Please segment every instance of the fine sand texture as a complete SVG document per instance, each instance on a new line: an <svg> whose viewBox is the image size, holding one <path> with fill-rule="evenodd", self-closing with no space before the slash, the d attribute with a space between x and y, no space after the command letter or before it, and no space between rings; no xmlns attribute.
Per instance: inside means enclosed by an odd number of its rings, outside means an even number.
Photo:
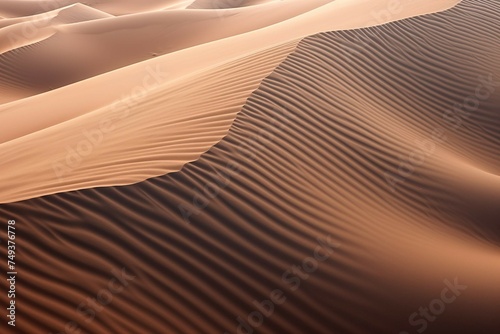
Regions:
<svg viewBox="0 0 500 334"><path fill-rule="evenodd" d="M84 6L69 6L29 18L1 29L7 37L11 28L17 46L12 50L8 40L4 47L9 50L0 55L0 97L5 103L0 105L0 153L6 163L0 176L0 202L11 202L66 191L95 187L130 184L178 170L186 163L195 160L224 136L251 93L294 48L300 39L319 32L363 27L446 9L457 1L442 1L440 5L418 0L404 1L394 8L383 1L316 1L287 0L267 2L259 5L236 7L237 1L231 1L233 9L178 9L90 20L69 24L54 24L70 14L97 13ZM31 26L37 42L33 44L20 33ZM45 28L39 28L33 21L45 21ZM178 51L158 50L163 47L174 48ZM40 151L32 147L44 147Z"/></svg>
<svg viewBox="0 0 500 334"><path fill-rule="evenodd" d="M15 329L2 327L2 333L64 333L65 328L93 334L131 333L230 334L388 334L500 333L500 222L500 2L493 0L440 1L441 11L434 2L408 1L406 8L376 24L368 20L375 1L338 0L307 10L282 22L202 44L109 72L55 90L5 103L0 118L12 126L2 134L3 184L0 211L1 239L6 241L7 219L16 219L18 232L18 322ZM76 90L109 89L114 96L142 83L147 74L150 87L134 102L114 106L104 94L93 101L72 101ZM49 177L41 162L51 165L59 150L77 150L82 137L95 144L89 154L67 159L76 167L63 163ZM245 10L280 4L276 1L219 1L243 19ZM34 116L36 102L75 105L73 109ZM200 15L220 8L216 2L199 0L184 6ZM8 17L32 12L3 0L0 15ZM224 60L213 56L211 47L239 42L240 48L222 51ZM279 43L274 34L260 45L243 43L265 33L282 33ZM169 61L178 61L168 70L176 79L154 83L154 73L161 78ZM122 122L100 122L111 114L124 116ZM191 68L181 63L202 57L205 50L207 57ZM143 5L165 7L175 2L146 1ZM346 22L325 22L333 12ZM25 118L26 123L16 127L17 112ZM309 23L300 33L289 28ZM96 86L114 80L118 86ZM7 259L6 247L1 247L0 256ZM116 9L108 14L126 18ZM81 23L106 22L110 17ZM362 7L365 18L354 17ZM5 279L0 289L8 291ZM8 307L2 297L1 309Z"/></svg>

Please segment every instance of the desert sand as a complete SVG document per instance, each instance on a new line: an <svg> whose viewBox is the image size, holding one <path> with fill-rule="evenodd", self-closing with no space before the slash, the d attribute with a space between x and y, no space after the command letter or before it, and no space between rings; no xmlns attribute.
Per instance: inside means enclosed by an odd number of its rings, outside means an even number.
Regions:
<svg viewBox="0 0 500 334"><path fill-rule="evenodd" d="M318 32L366 26L435 10L437 6L430 4L423 7L419 1L409 1L388 15L384 1L375 6L364 1L310 1L293 0L272 2L258 6L212 11L149 12L145 14L121 17L119 22L109 19L84 22L94 33L78 34L79 24L56 28L65 31L36 44L41 49L31 53L29 46L0 55L0 73L6 73L0 80L0 95L7 100L18 99L0 106L0 125L15 122L19 126L2 128L0 149L13 160L2 175L0 180L5 187L0 190L0 202L19 200L59 192L91 187L129 184L180 169L185 163L196 159L226 134L235 116L253 90L294 48L301 38ZM238 35L221 39L215 33L199 35L200 30L184 23L179 29L190 29L201 44L201 39L214 41L174 52L100 75L41 94L34 94L41 89L33 86L38 80L42 90L58 86L57 80L71 83L73 77L82 78L98 72L109 58L110 64L126 64L144 59L137 55L150 58L160 43L143 36L158 35L166 27L142 24L147 33L136 34L135 42L130 41L130 32L112 26L124 23L138 26L140 22L149 22L149 16L175 15L186 18L200 16L211 18L201 22L223 27L220 31L226 35L233 33ZM71 149L76 150L79 143L88 139L84 132L91 132L109 118L113 118L113 129L80 163L71 157ZM263 16L269 17L268 22L276 22L275 13L279 4L285 9L278 14L284 21L262 29ZM166 45L190 42L185 34L179 35L177 28ZM110 41L121 41L124 48L111 55L106 49ZM144 85L152 70L161 74L159 79ZM255 18L243 26L237 14ZM26 150L34 143L45 149L38 151ZM13 70L19 63L26 65L20 72ZM161 126L176 127L177 134ZM375 18L372 12L386 13ZM28 52L25 60L18 52ZM443 7L450 6L454 1L446 1ZM86 50L74 50L77 44ZM218 120L206 122L205 117ZM61 49L72 54L62 55ZM188 122L194 115L198 115L194 121ZM19 78L24 70L27 77ZM94 52L97 57L89 60ZM29 172L33 167L38 173ZM227 83L227 89L220 81Z"/></svg>
<svg viewBox="0 0 500 334"><path fill-rule="evenodd" d="M1 323L2 333L63 333L71 327L87 333L220 333L326 333L497 333L500 329L498 314L500 265L500 22L500 4L497 0L429 1L340 0L128 1L0 1L0 149L2 160L0 196L0 239L6 240L7 221L15 218L18 231L18 316L16 328ZM102 299L114 271L124 269L134 277L91 312L89 298ZM272 299L272 312L261 303ZM7 248L0 244L2 258L7 258ZM282 298L271 297L279 289ZM2 281L2 294L9 287Z"/></svg>

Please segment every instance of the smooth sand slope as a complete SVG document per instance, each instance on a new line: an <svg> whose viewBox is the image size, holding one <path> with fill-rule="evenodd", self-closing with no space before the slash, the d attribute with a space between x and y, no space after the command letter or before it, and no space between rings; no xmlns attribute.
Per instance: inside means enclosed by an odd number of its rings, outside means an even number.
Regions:
<svg viewBox="0 0 500 334"><path fill-rule="evenodd" d="M48 20L54 11L24 20L24 24L0 30L1 35L5 36L0 57L0 102L5 102L47 91L134 63L194 46L256 30L282 22L284 25L265 31L261 38L261 48L273 41L271 44L281 43L318 32L379 24L409 16L440 10L455 4L458 0L446 0L437 5L427 4L421 0L413 0L389 6L384 0L367 3L363 1L345 1L317 0L311 1L288 0L284 1L270 1L257 5L238 8L207 10L194 9L153 11L117 17L104 17L98 12L92 14L95 19L89 22L88 6L70 5L73 21ZM300 22L287 22L293 18ZM231 48L240 48L233 43Z"/></svg>
<svg viewBox="0 0 500 334"><path fill-rule="evenodd" d="M18 35L10 29L4 34L16 46L27 40L31 42L32 35L47 35L46 30L51 30L52 34L44 39L20 48L10 48L0 56L0 83L16 91L24 90L27 96L60 87L141 61L165 54L265 27L297 16L329 2L329 0L300 1L290 0L286 2L273 2L264 5L232 10L222 16L218 10L176 10L156 11L118 17L111 16L100 20L88 21L86 6L71 6L74 17L80 17L81 24L61 25L62 20L51 20L49 28L36 21L30 20L20 27ZM9 89L3 92L4 98L0 102L8 102ZM34 32L26 29L27 24Z"/></svg>
<svg viewBox="0 0 500 334"><path fill-rule="evenodd" d="M4 55L2 59L9 55L19 56L19 52L23 51L23 47L40 42L56 34L58 25L88 21L113 17L112 15L81 4L75 4L45 13L31 16L0 20L0 53ZM25 80L19 77L24 72L19 70L19 64L11 64L4 64L5 67L13 67L2 71L2 78L3 93L0 102L4 102L17 99L13 93L17 91L24 96L34 95L38 91L31 90L28 83L31 78L25 78ZM45 78L47 86L44 90L49 90L55 88L49 80L53 80L50 75ZM31 59L32 63L38 63L35 59ZM48 66L42 62L38 66ZM66 47L61 44L60 49ZM57 59L52 59L53 63ZM18 89L15 88L17 84Z"/></svg>
<svg viewBox="0 0 500 334"><path fill-rule="evenodd" d="M72 23L103 18L114 17L112 15L80 3L75 4L39 14L34 15L2 19L0 22L0 28L19 23L26 23L30 22L33 26L41 27L42 22L37 22L44 19L53 23ZM26 26L24 33L30 34ZM19 34L23 33L22 29L20 29Z"/></svg>
<svg viewBox="0 0 500 334"><path fill-rule="evenodd" d="M75 4L82 3L91 7L104 11L113 15L124 15L142 12L158 10L175 7L184 8L193 1L187 0L144 0L140 1L132 0L109 0L105 1L97 0L88 0L84 1L70 0L0 0L0 11L1 15L7 18L14 17L34 15Z"/></svg>
<svg viewBox="0 0 500 334"><path fill-rule="evenodd" d="M274 1L276 2L280 0L220 0L195 0L186 8L207 9L225 9L243 7L256 5L273 2Z"/></svg>
<svg viewBox="0 0 500 334"><path fill-rule="evenodd" d="M24 265L18 300L25 307L18 330L29 333L59 332L71 320L88 333L237 333L238 316L248 322L247 315L259 308L254 304L270 297L271 290L280 289L286 298L253 333L415 333L424 325L412 326L408 317L438 298L449 301L432 321L425 321L425 333L497 333L500 329L498 316L500 240L498 221L500 203L499 136L500 75L497 56L500 48L499 2L492 0L466 0L448 11L402 20L377 27L319 34L305 38L250 96L225 137L202 156L179 171L125 187L96 188L48 196L1 206L3 226L8 216L23 223L19 262ZM74 309L107 286L113 269L124 268L135 276L91 321ZM292 268L313 255L319 241L329 258L320 263L304 262L309 273ZM458 284L453 295L442 293L448 281Z"/></svg>
<svg viewBox="0 0 500 334"><path fill-rule="evenodd" d="M441 2L440 7L415 0L402 3L397 10L388 11L386 2L336 1L320 6L325 0L306 4L293 0L235 9L223 10L208 21L216 27L235 15L242 18L230 21L235 31L244 15L253 15L246 25L248 29L260 26L264 16L273 23L270 6L284 6L278 16L292 18L271 26L181 50L39 95L0 105L0 151L7 163L0 180L5 187L0 190L0 202L14 201L58 192L91 187L128 184L180 169L183 164L193 160L222 138L227 131L236 113L264 77L283 60L300 38L322 31L360 27L417 15L451 6L455 1ZM67 79L70 73L87 73L85 66L73 62L77 57L68 56L65 61L50 64L54 70L50 75L40 75L37 79L41 87L46 87L52 80ZM86 133L92 132L108 119L120 119L115 115L126 115L102 141L97 134L92 150L81 147L79 157L73 157L71 152L88 139ZM27 46L2 55L16 64L25 52L30 53L35 46ZM89 27L116 26L112 18L81 23ZM30 75L46 68L39 63L52 58L42 58L28 63L33 71L23 70ZM174 11L180 15L210 15L210 10ZM4 72L12 79L19 75L15 66L4 66ZM136 45L131 43L121 55L135 54ZM191 123L182 121L194 116L198 119L194 132ZM177 131L165 131L161 124L169 124L169 128L176 127ZM137 18L133 15L119 19L129 22ZM217 122L205 122L201 119L217 117ZM13 93L4 95L15 99L20 97ZM45 148L33 152L32 146ZM90 37L91 50L96 45ZM151 71L161 73L152 78ZM71 53L76 52L70 47L66 47ZM111 36L118 37L113 30Z"/></svg>

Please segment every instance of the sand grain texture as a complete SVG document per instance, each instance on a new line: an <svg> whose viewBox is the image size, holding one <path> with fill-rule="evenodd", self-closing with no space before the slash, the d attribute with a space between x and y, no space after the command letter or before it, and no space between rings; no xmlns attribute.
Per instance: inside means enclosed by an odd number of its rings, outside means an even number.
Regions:
<svg viewBox="0 0 500 334"><path fill-rule="evenodd" d="M1 177L0 202L16 201L54 193L92 187L130 184L180 169L186 162L193 161L226 134L236 113L259 84L292 50L301 38L323 31L362 27L426 13L437 9L435 5L415 6L422 1L413 0L404 3L395 14L382 17L374 23L373 11L387 11L385 2L367 4L362 1L350 3L339 1L330 2L319 0L305 4L301 1L290 0L269 3L210 14L210 10L195 10L194 15L212 17L209 23L221 25L237 13L253 16L244 30L262 26L263 14L269 22L276 21L272 13L281 7L280 17L294 17L267 27L177 51L109 72L44 93L21 99L22 95L35 89L26 87L26 80L19 79L19 73L38 74L34 80L28 80L29 85L36 83L46 89L60 79L67 83L68 76L87 76L89 69L76 59L86 56L87 52L79 52L88 44L76 45L72 41L65 47L68 53L54 62L53 48L48 48L45 39L40 46L28 46L0 55L6 62L3 70L7 75L6 94L0 94L13 102L0 105L0 151L8 162ZM85 159L71 163L71 150L77 150L79 144L87 139L86 133L92 132L111 117L115 126L92 150L92 154L86 154L85 148L81 148ZM184 121L180 127L179 118L189 117L192 112L224 120L217 122L199 122L199 130L211 136L200 136L188 126L181 132L185 135L177 140L157 125L167 122L180 128L191 124ZM152 54L125 41L128 50L116 53L108 60L116 66L116 56L141 54L151 58ZM95 28L97 32L116 26L114 18L81 23L88 28ZM36 63L30 56L32 47L45 49L49 52L43 57L36 53ZM118 18L128 24L133 20L138 27L144 22L132 15ZM107 46L109 38L95 33L88 42L94 46L94 38L107 40L97 44ZM162 17L172 12L138 14L142 19L158 14ZM238 27L243 16L236 15L231 26ZM231 93L224 91L224 85L216 93L219 82L226 82ZM45 150L32 152L28 148L36 144ZM27 69L19 65L26 52ZM192 17L191 9L176 14ZM453 0L441 4L441 10L451 6ZM49 61L52 72L39 63ZM154 26L144 25L149 32L158 30ZM120 40L113 29L111 39ZM189 99L185 98L188 85L191 90ZM80 35L66 34L77 41ZM90 61L90 70L94 71L95 61ZM45 75L39 71L49 71L50 75ZM98 58L97 64L101 64L104 59ZM180 159L179 150L185 153ZM186 148L186 140L192 144ZM16 127L7 126L16 122Z"/></svg>
<svg viewBox="0 0 500 334"><path fill-rule="evenodd" d="M407 318L440 295L445 281L457 279L468 288L427 327L424 333L495 333L499 331L500 185L500 66L500 2L493 0L465 0L447 10L397 20L377 26L310 34L266 47L195 72L179 69L179 79L156 87L134 107L122 130L105 139L114 150L100 151L86 161L92 166L74 173L65 188L42 177L25 181L35 189L21 186L24 170L5 169L14 180L2 196L9 203L0 205L2 231L7 219L18 219L20 253L19 304L24 306L16 332L6 328L6 333L43 333L61 331L67 321L75 321L87 333L237 333L238 317L245 318L274 289L282 289L287 299L254 333L415 333ZM28 145L74 132L77 139L80 123L84 129L110 111L104 97L99 108L76 110L72 116L56 115L43 126L35 124L5 134L0 148L15 167L35 153ZM137 278L90 322L74 311L79 304L107 285L113 269L124 267ZM295 291L282 278L283 273L313 254L318 239L328 239L336 241L330 257L300 281ZM96 178L114 173L123 178L109 179L113 186L97 187L90 172L96 170ZM141 64L122 69L140 80ZM120 77L115 71L90 80L109 80ZM6 104L20 109L20 103L39 100L37 96ZM134 172L139 175L135 184L123 186ZM162 168L150 162L165 154ZM129 159L134 163L113 165L107 162ZM242 8L260 7L257 2L247 1ZM56 98L58 90L46 93L46 97ZM179 165L164 163L176 157ZM365 1L353 1L353 6L366 5ZM213 43L222 45L236 36ZM119 137L137 132L139 137ZM404 175L398 169L407 163ZM335 6L348 5L340 0Z"/></svg>

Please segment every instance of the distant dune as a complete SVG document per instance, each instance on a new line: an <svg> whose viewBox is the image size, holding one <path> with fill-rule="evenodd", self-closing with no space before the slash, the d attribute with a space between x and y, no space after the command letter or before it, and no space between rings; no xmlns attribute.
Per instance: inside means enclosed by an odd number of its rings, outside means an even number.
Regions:
<svg viewBox="0 0 500 334"><path fill-rule="evenodd" d="M474 0L429 2L402 0L399 7L390 7L383 1L196 1L147 1L140 5L90 2L53 11L45 29L57 31L53 46L49 38L0 54L0 90L10 97L0 107L0 149L3 161L0 197L3 232L8 218L19 221L19 316L17 331L7 328L4 333L60 333L69 322L86 333L179 333L400 334L499 333L500 224L500 1ZM91 66L63 71L61 66L82 61L77 57L55 63L47 72L62 73L60 79L41 76L37 87L31 69L20 75L11 64L41 64L58 55L56 45L87 46L78 36L87 36L91 48L99 46ZM134 276L89 322L89 303L110 281L117 267ZM38 13L31 7L0 0L0 14L9 22L0 31L29 23L18 15ZM103 48L114 49L126 35L133 41L97 64ZM151 45L173 48L147 60L138 55ZM176 29L165 40L154 34L165 29L156 19ZM132 91L142 87L141 97L129 99ZM47 85L58 80L62 87L51 91ZM92 144L87 155L82 141ZM169 6L179 6L184 9L163 10ZM123 15L133 8L137 14Z"/></svg>

